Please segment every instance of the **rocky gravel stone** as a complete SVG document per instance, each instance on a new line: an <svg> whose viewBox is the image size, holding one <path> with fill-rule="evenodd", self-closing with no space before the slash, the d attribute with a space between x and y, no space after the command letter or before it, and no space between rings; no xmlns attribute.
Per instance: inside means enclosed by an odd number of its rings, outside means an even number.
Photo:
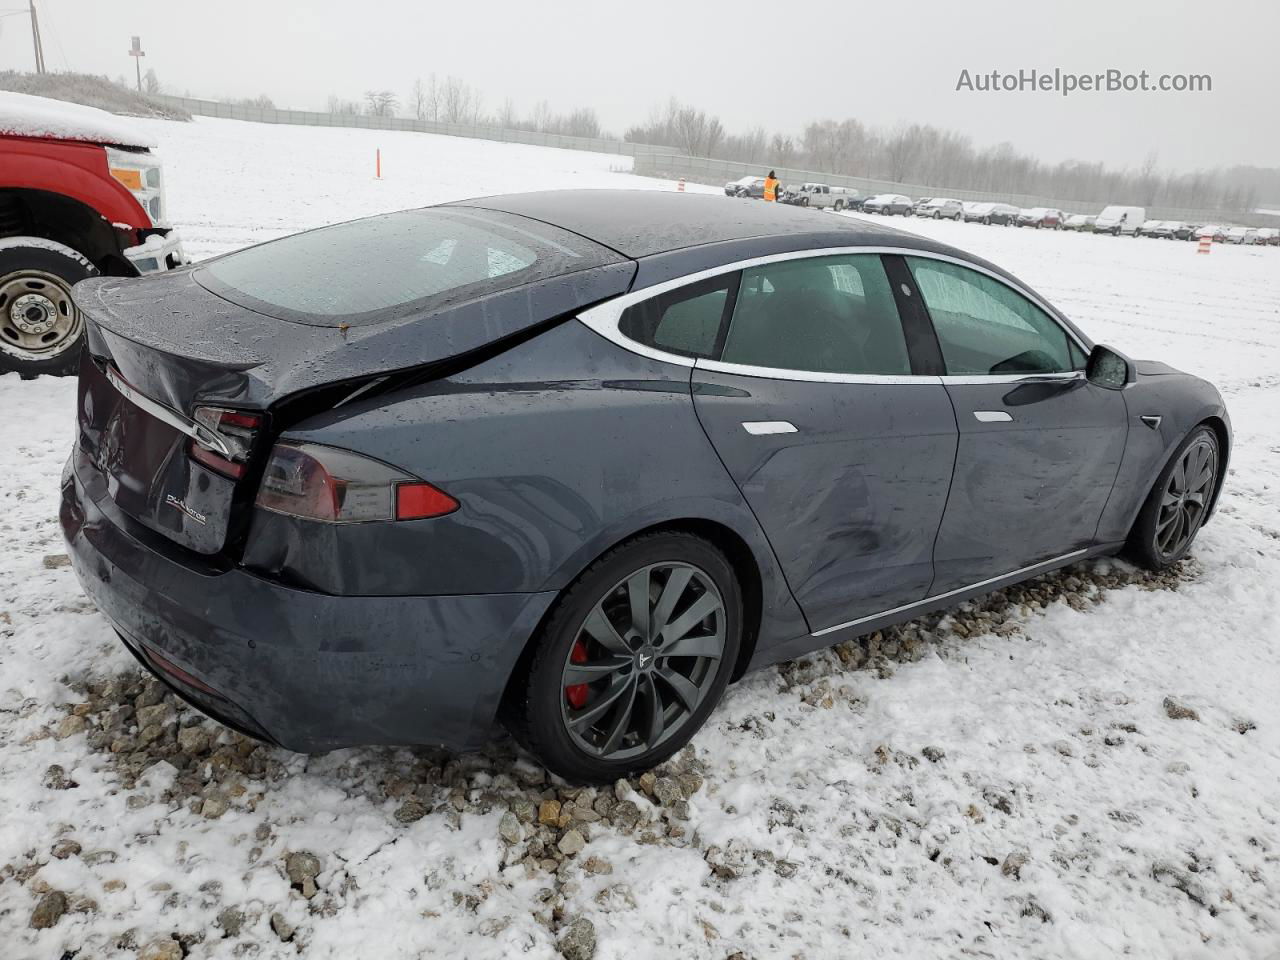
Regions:
<svg viewBox="0 0 1280 960"><path fill-rule="evenodd" d="M46 788L54 790L66 790L78 785L68 777L63 767L57 764L52 764L47 768L42 782Z"/></svg>
<svg viewBox="0 0 1280 960"><path fill-rule="evenodd" d="M523 832L520 821L514 813L509 810L503 814L499 822L499 834L506 843L512 845L519 843L523 836Z"/></svg>
<svg viewBox="0 0 1280 960"><path fill-rule="evenodd" d="M244 912L234 907L228 907L219 913L217 920L218 926L222 929L224 936L233 938L239 936L245 920Z"/></svg>
<svg viewBox="0 0 1280 960"><path fill-rule="evenodd" d="M1003 876L1015 879L1020 879L1020 871L1029 862L1029 853L1024 850L1014 850L1007 855L1001 865L1001 871Z"/></svg>
<svg viewBox="0 0 1280 960"><path fill-rule="evenodd" d="M1200 721L1200 716L1196 710L1180 702L1171 696L1167 696L1163 702L1163 708L1170 719L1178 720L1185 719Z"/></svg>
<svg viewBox="0 0 1280 960"><path fill-rule="evenodd" d="M55 730L55 738L61 740L83 732L88 728L88 722L84 717L71 714L62 719Z"/></svg>
<svg viewBox="0 0 1280 960"><path fill-rule="evenodd" d="M282 942L287 942L293 939L296 932L295 928L280 912L272 912L270 919L270 925L273 931Z"/></svg>
<svg viewBox="0 0 1280 960"><path fill-rule="evenodd" d="M427 806L418 800L410 798L403 803L395 812L394 817L399 823L407 825L422 819L429 811Z"/></svg>
<svg viewBox="0 0 1280 960"><path fill-rule="evenodd" d="M591 856L584 859L581 863L582 870L586 873L594 875L608 875L613 873L613 865L607 860L597 856Z"/></svg>
<svg viewBox="0 0 1280 960"><path fill-rule="evenodd" d="M578 917L570 923L558 941L559 953L568 960L593 960L596 950L596 936L594 926L590 920L584 917Z"/></svg>
<svg viewBox="0 0 1280 960"><path fill-rule="evenodd" d="M561 804L559 800L553 799L542 800L538 810L538 822L545 825L556 826L558 823L561 811Z"/></svg>
<svg viewBox="0 0 1280 960"><path fill-rule="evenodd" d="M150 941L138 952L138 960L183 960L183 950L181 944L175 939L164 938Z"/></svg>
<svg viewBox="0 0 1280 960"><path fill-rule="evenodd" d="M566 856L573 856L580 852L585 846L585 840L582 834L576 829L571 829L566 831L557 844L557 849Z"/></svg>
<svg viewBox="0 0 1280 960"><path fill-rule="evenodd" d="M64 860L80 853L82 848L80 843L72 839L63 839L54 844L51 850L51 855L57 859Z"/></svg>
<svg viewBox="0 0 1280 960"><path fill-rule="evenodd" d="M921 752L925 759L932 763L937 763L944 759L946 755L942 749L935 746L925 746Z"/></svg>
<svg viewBox="0 0 1280 960"><path fill-rule="evenodd" d="M288 854L285 860L285 870L290 883L295 887L300 887L306 880L314 880L321 871L321 864L319 859L312 853L305 851L296 851Z"/></svg>
<svg viewBox="0 0 1280 960"><path fill-rule="evenodd" d="M64 893L54 890L43 895L32 912L29 922L30 927L34 929L48 929L54 927L68 910L68 899Z"/></svg>

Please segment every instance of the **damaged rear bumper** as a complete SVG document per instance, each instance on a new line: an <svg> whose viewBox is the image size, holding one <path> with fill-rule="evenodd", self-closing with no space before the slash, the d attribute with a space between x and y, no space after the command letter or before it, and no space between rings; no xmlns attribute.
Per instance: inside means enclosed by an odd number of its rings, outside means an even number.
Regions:
<svg viewBox="0 0 1280 960"><path fill-rule="evenodd" d="M437 744L453 749L472 749L489 739L504 686L527 640L555 596L551 593L415 597L338 597L287 587L234 567L221 569L159 540L157 536L119 513L106 493L104 477L77 448L64 471L60 520L73 566L85 591L120 634L134 655L183 698L228 725L292 750L310 752L368 744Z"/></svg>

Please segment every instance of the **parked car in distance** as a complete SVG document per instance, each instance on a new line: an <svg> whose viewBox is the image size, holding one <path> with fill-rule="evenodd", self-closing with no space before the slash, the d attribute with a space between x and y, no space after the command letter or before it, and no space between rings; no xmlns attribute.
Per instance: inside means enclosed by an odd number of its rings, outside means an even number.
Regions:
<svg viewBox="0 0 1280 960"><path fill-rule="evenodd" d="M1073 214L1067 217L1063 224L1063 229L1081 232L1093 232L1097 217L1093 215Z"/></svg>
<svg viewBox="0 0 1280 960"><path fill-rule="evenodd" d="M1268 245L1280 245L1280 229L1276 228L1258 228L1257 233L1257 243Z"/></svg>
<svg viewBox="0 0 1280 960"><path fill-rule="evenodd" d="M1167 238L1177 240L1189 240L1193 238L1195 230L1194 225L1181 221L1165 221L1166 231Z"/></svg>
<svg viewBox="0 0 1280 960"><path fill-rule="evenodd" d="M859 191L852 188L839 187L833 186L831 192L834 198L833 209L837 211L842 211L846 209L856 209L855 205L859 197Z"/></svg>
<svg viewBox="0 0 1280 960"><path fill-rule="evenodd" d="M0 91L0 371L16 371L23 375L75 373L84 336L84 323L70 290L82 279L103 274L130 276L167 270L185 262L179 236L168 224L162 167L149 135L105 111L55 100Z"/></svg>
<svg viewBox="0 0 1280 960"><path fill-rule="evenodd" d="M790 204L807 207L844 209L844 195L835 193L829 185L820 183L807 182L796 188L790 188L784 193L783 202Z"/></svg>
<svg viewBox="0 0 1280 960"><path fill-rule="evenodd" d="M887 215L900 215L907 216L911 214L913 209L913 204L909 197L897 194L880 194L866 199L861 208L863 212Z"/></svg>
<svg viewBox="0 0 1280 960"><path fill-rule="evenodd" d="M1194 232L1194 238L1197 239L1209 238L1216 242L1224 242L1226 236L1227 226L1218 224L1207 224L1197 228Z"/></svg>
<svg viewBox="0 0 1280 960"><path fill-rule="evenodd" d="M212 717L290 750L315 751L368 743L477 747L498 719L554 773L576 782L608 782L671 757L703 726L730 682L745 672L899 623L1092 556L1120 552L1155 570L1182 560L1215 506L1232 439L1221 396L1207 381L1097 345L1048 302L1005 271L953 247L849 218L677 192L582 190L497 196L372 217L275 240L155 279L93 278L75 288L89 337L80 368L76 440L62 480L61 528L75 574L130 651L166 685Z"/></svg>
<svg viewBox="0 0 1280 960"><path fill-rule="evenodd" d="M1151 219L1143 222L1135 232L1136 236L1156 237L1164 235L1166 228L1165 221Z"/></svg>
<svg viewBox="0 0 1280 960"><path fill-rule="evenodd" d="M725 185L725 194L729 196L747 198L763 198L766 178L757 176L746 176L734 181L731 181Z"/></svg>
<svg viewBox="0 0 1280 960"><path fill-rule="evenodd" d="M922 197L915 200L912 205L912 214L918 214L921 208L932 201L932 197Z"/></svg>
<svg viewBox="0 0 1280 960"><path fill-rule="evenodd" d="M915 215L935 219L945 219L962 220L964 216L964 209L961 201L949 198L931 198L915 205L914 211Z"/></svg>
<svg viewBox="0 0 1280 960"><path fill-rule="evenodd" d="M1225 242L1232 244L1251 245L1255 245L1258 241L1258 233L1256 229L1245 227L1234 227L1227 230L1225 236Z"/></svg>
<svg viewBox="0 0 1280 960"><path fill-rule="evenodd" d="M1109 233L1116 236L1123 234L1135 234L1146 220L1145 208L1132 206L1111 205L1104 208L1102 212L1098 215L1094 225L1094 232L1103 233Z"/></svg>
<svg viewBox="0 0 1280 960"><path fill-rule="evenodd" d="M1022 210L1017 219L1017 226L1030 226L1036 228L1046 228L1061 229L1066 216L1061 210L1054 208L1035 207Z"/></svg>

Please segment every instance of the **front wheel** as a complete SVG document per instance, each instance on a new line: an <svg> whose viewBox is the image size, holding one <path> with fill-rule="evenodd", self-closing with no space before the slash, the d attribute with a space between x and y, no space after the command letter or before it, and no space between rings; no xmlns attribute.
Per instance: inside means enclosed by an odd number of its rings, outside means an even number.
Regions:
<svg viewBox="0 0 1280 960"><path fill-rule="evenodd" d="M722 696L737 660L742 630L742 599L738 581L727 558L710 542L682 531L643 535L615 548L591 565L557 601L525 664L512 681L504 711L510 732L551 770L570 781L606 783L661 763L683 747L703 724Z"/></svg>
<svg viewBox="0 0 1280 960"><path fill-rule="evenodd" d="M1218 481L1219 444L1216 432L1202 424L1186 438L1160 474L1138 515L1126 546L1127 552L1134 561L1149 569L1159 570L1169 566L1186 556L1210 509Z"/></svg>
<svg viewBox="0 0 1280 960"><path fill-rule="evenodd" d="M70 247L43 239L19 237L0 241L0 371L16 371L26 378L40 374L67 375L76 373L84 331L83 320L70 295L73 284L99 273L93 264Z"/></svg>

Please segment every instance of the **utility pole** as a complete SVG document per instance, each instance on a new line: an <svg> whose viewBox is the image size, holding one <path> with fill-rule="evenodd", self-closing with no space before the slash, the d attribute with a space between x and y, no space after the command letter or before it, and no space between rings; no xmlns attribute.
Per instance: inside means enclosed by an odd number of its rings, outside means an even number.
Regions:
<svg viewBox="0 0 1280 960"><path fill-rule="evenodd" d="M140 46L140 37L132 36L132 46L128 54L135 58L136 71L137 77L137 89L140 94L142 92L140 68L140 64L141 58L146 55Z"/></svg>
<svg viewBox="0 0 1280 960"><path fill-rule="evenodd" d="M33 40L35 63L35 73L40 74L46 73L36 9L33 0L29 0L29 6Z"/></svg>

